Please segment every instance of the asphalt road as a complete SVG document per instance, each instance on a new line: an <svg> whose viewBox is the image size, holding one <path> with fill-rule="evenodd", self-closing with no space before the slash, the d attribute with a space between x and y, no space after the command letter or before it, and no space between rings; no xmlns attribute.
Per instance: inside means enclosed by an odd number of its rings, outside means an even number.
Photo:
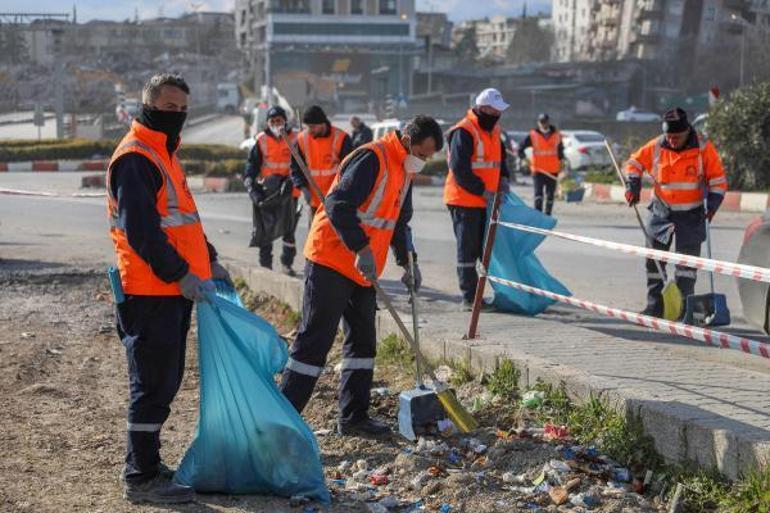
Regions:
<svg viewBox="0 0 770 513"><path fill-rule="evenodd" d="M244 139L243 128L244 130L244 122L242 116L222 116L209 121L186 128L182 134L182 140L187 143L223 144L233 146L239 146Z"/></svg>

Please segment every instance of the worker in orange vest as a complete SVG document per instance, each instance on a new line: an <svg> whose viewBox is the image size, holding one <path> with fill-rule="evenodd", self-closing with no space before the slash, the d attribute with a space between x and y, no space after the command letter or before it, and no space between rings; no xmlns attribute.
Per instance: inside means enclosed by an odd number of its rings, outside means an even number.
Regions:
<svg viewBox="0 0 770 513"><path fill-rule="evenodd" d="M642 178L647 173L653 181L653 197L648 207L650 214L647 223L647 230L653 241L647 241L647 247L668 251L676 237L676 252L699 257L702 243L706 237L705 220L712 221L724 198L727 188L726 176L719 156L711 142L700 136L690 124L685 110L677 107L666 112L663 117L663 135L652 139L630 156L625 165L627 176L626 200L630 207L640 201ZM647 304L642 314L661 317L663 313L662 293L664 282L653 259L646 260L647 285ZM685 266L677 265L675 269L675 280L684 298L693 294L697 276L696 270ZM705 211L702 203L706 193L707 207Z"/></svg>
<svg viewBox="0 0 770 513"><path fill-rule="evenodd" d="M109 163L107 175L108 213L121 284L125 297L123 301L116 295L117 330L127 353L130 396L128 411L127 452L123 474L125 498L133 502L176 503L193 501L193 489L172 483L173 473L160 460L160 431L181 382L185 365L186 337L190 324L193 301L200 301L211 284L208 279L220 279L230 282L229 274L217 261L217 252L206 239L197 209L176 154L180 144L180 135L187 113L189 87L180 75L160 74L152 77L144 87L141 112L115 150Z"/></svg>
<svg viewBox="0 0 770 513"><path fill-rule="evenodd" d="M339 164L352 150L351 138L342 130L333 126L320 106L314 105L306 110L302 120L306 127L297 137L297 147L299 155L309 170L312 178L323 194L327 193L337 173ZM292 168L291 177L295 187L300 190L310 208L309 223L310 224L321 201L311 189L297 162L292 159Z"/></svg>
<svg viewBox="0 0 770 513"><path fill-rule="evenodd" d="M381 139L364 145L353 151L342 163L325 202L321 204L312 224L304 249L306 261L302 320L283 375L281 390L298 411L302 411L310 398L317 380L325 368L327 355L332 346L342 318L344 335L339 396L338 431L342 435L355 434L381 435L388 432L390 427L368 415L376 349L376 294L372 284L383 272L389 247L393 249L398 265L404 267L403 283L418 290L422 282L418 266L413 274L409 270L409 252L416 258L408 223L412 215L411 186L413 177L443 144L441 129L436 121L426 116L417 116L398 131L392 131Z"/></svg>
<svg viewBox="0 0 770 513"><path fill-rule="evenodd" d="M549 115L542 112L538 117L537 128L530 131L528 135L518 147L518 156L523 162L526 158L526 149L532 147L532 157L529 164L534 186L534 208L548 215L552 213L558 176L562 168L562 164L565 160L563 144L559 130L551 123ZM545 195L545 209L543 209L543 201Z"/></svg>
<svg viewBox="0 0 770 513"><path fill-rule="evenodd" d="M466 116L450 129L448 136L449 145L448 158L449 170L444 189L444 201L451 215L457 244L457 273L462 296L462 311L470 311L474 299L478 278L476 266L482 256L487 217L487 207L498 188L506 193L509 188L509 173L506 164L504 143L501 138L500 115L509 107L498 90L489 88L483 91L477 96L474 107L467 112Z"/></svg>
<svg viewBox="0 0 770 513"><path fill-rule="evenodd" d="M297 200L300 195L299 190L294 188L290 177L291 153L281 134L285 132L290 143L296 143L296 132L287 127L287 113L281 106L273 106L268 110L265 129L256 136L256 142L250 151L244 175L244 184L252 201L254 230L253 229L251 246L259 245L259 260L262 267L272 270L273 256L273 241L255 240L258 231L257 227L259 223L275 223L279 220L274 215L266 216L261 206L266 197L274 195L271 190L275 189L281 197L291 194L294 199L291 207L293 212L297 211ZM294 215L283 230L282 241L282 251L280 259L283 272L290 276L296 275L292 267L296 252L296 244L295 233L298 216ZM283 221L283 216L277 216Z"/></svg>

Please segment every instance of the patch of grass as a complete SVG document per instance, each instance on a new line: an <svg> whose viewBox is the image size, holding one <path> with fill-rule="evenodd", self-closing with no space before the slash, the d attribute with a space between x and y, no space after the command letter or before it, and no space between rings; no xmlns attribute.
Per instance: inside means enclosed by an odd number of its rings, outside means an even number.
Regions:
<svg viewBox="0 0 770 513"><path fill-rule="evenodd" d="M414 356L412 351L407 342L400 338L394 334L390 334L378 342L376 360L377 365L388 365L401 366L406 369L411 368L414 360Z"/></svg>
<svg viewBox="0 0 770 513"><path fill-rule="evenodd" d="M700 513L708 511L720 511L719 507L727 498L730 488L730 483L715 470L698 470L688 465L677 465L667 467L664 471L669 478L671 485L668 495L668 500L672 499L677 483L681 483L685 488L682 504L684 513Z"/></svg>
<svg viewBox="0 0 770 513"><path fill-rule="evenodd" d="M449 381L454 386L459 386L473 381L474 377L469 365L466 360L453 360L448 362L448 364L453 371Z"/></svg>
<svg viewBox="0 0 770 513"><path fill-rule="evenodd" d="M488 378L486 384L486 388L492 395L504 398L511 398L517 394L519 390L519 383L521 376L521 372L514 362L508 359L503 359L497 368Z"/></svg>
<svg viewBox="0 0 770 513"><path fill-rule="evenodd" d="M275 326L279 333L286 333L297 328L301 319L301 313L294 310L287 304L271 296L255 294L248 286L246 282L241 278L235 278L234 281L235 288L241 298L245 308L256 313Z"/></svg>
<svg viewBox="0 0 770 513"><path fill-rule="evenodd" d="M752 470L746 476L733 486L729 493L721 500L720 507L720 511L727 513L748 513L759 512L761 513L770 512L770 466L765 468Z"/></svg>

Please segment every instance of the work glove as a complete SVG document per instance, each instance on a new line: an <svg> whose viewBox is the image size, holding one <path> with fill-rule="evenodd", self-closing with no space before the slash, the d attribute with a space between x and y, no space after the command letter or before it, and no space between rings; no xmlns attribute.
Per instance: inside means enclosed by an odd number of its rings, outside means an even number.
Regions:
<svg viewBox="0 0 770 513"><path fill-rule="evenodd" d="M229 286L234 286L230 275L226 268L217 261L213 261L215 262L211 262L211 272L213 280L220 280L226 282Z"/></svg>
<svg viewBox="0 0 770 513"><path fill-rule="evenodd" d="M377 279L377 274L375 261L370 246L367 245L356 254L355 265L356 268L365 279L371 283L374 283Z"/></svg>
<svg viewBox="0 0 770 513"><path fill-rule="evenodd" d="M626 201L629 206L634 206L640 202L641 184L641 179L637 177L630 177L626 183L626 188L625 197Z"/></svg>
<svg viewBox="0 0 770 513"><path fill-rule="evenodd" d="M292 191L293 185L290 179L286 178L281 184L280 192L280 196L284 197L290 195Z"/></svg>
<svg viewBox="0 0 770 513"><path fill-rule="evenodd" d="M720 194L713 193L709 193L707 197L707 201L706 212L705 214L708 221L711 222L718 210L724 198L724 196Z"/></svg>
<svg viewBox="0 0 770 513"><path fill-rule="evenodd" d="M483 197L486 203L490 203L494 200L495 192L496 191L492 191L486 190L483 193Z"/></svg>
<svg viewBox="0 0 770 513"><path fill-rule="evenodd" d="M203 281L196 275L190 272L189 272L178 282L183 297L191 301L201 301L205 299L205 290Z"/></svg>
<svg viewBox="0 0 770 513"><path fill-rule="evenodd" d="M304 199L308 205L311 205L312 201L312 194L309 188L304 186L301 190Z"/></svg>
<svg viewBox="0 0 770 513"><path fill-rule="evenodd" d="M409 265L404 266L404 273L401 278L401 282L405 285L408 290L412 290L413 289L416 293L421 288L422 278L420 269L417 263L415 261L414 266L414 276L412 273Z"/></svg>

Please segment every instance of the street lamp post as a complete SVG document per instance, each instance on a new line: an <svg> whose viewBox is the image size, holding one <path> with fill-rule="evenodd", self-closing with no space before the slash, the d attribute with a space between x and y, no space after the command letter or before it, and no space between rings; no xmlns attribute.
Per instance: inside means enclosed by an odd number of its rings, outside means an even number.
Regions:
<svg viewBox="0 0 770 513"><path fill-rule="evenodd" d="M741 25L741 44L740 48L739 69L739 86L743 88L744 82L745 56L745 47L746 31L748 24L746 20L743 17L733 13L730 18Z"/></svg>

